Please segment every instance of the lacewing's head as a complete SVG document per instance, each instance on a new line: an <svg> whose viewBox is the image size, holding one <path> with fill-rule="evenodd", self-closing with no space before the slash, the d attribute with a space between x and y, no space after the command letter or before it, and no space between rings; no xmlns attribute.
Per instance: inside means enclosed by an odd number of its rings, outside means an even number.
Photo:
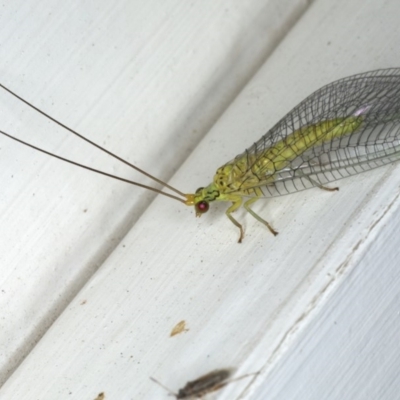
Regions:
<svg viewBox="0 0 400 400"><path fill-rule="evenodd" d="M211 184L205 188L201 187L196 190L195 194L186 194L186 205L193 205L195 208L196 217L200 217L202 214L206 213L209 209L209 203L215 200L219 197L220 193L216 189L214 184Z"/></svg>
<svg viewBox="0 0 400 400"><path fill-rule="evenodd" d="M202 214L206 213L209 209L209 203L208 201L204 199L204 196L200 196L198 201L194 203L195 207L196 217L200 217ZM200 191L204 190L202 189L204 188L199 188L196 192L196 194Z"/></svg>

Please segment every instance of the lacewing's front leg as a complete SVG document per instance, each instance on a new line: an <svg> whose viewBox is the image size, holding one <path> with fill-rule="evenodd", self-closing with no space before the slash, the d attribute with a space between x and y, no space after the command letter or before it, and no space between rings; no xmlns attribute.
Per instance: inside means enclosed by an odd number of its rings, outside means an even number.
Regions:
<svg viewBox="0 0 400 400"><path fill-rule="evenodd" d="M240 232L240 236L238 242L239 243L241 243L244 237L244 231L242 225L230 214L233 212L237 210L242 204L242 197L237 195L230 195L229 197L229 201L232 201L232 205L226 210L226 214L227 216L233 224L239 228Z"/></svg>

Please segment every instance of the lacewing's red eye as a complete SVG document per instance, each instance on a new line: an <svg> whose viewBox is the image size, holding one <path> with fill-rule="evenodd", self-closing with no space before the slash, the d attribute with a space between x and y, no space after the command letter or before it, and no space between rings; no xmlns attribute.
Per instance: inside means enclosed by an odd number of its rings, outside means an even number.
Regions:
<svg viewBox="0 0 400 400"><path fill-rule="evenodd" d="M208 202L204 201L201 201L195 205L196 209L199 213L205 213L209 210L209 206Z"/></svg>

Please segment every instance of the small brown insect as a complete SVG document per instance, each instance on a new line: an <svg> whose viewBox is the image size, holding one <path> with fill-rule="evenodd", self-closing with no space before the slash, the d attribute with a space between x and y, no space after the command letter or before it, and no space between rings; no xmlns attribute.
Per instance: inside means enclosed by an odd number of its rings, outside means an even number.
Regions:
<svg viewBox="0 0 400 400"><path fill-rule="evenodd" d="M228 380L231 376L235 369L221 369L210 372L193 381L189 381L185 386L176 393L171 390L161 383L155 379L151 377L150 379L158 384L168 391L172 395L174 395L176 399L200 399L207 394L220 389L230 383L234 381L239 380L255 374L248 374L238 377L234 379Z"/></svg>

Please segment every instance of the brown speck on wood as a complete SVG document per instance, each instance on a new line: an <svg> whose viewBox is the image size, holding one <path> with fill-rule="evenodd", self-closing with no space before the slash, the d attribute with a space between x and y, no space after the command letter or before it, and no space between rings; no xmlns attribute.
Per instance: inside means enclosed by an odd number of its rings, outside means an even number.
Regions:
<svg viewBox="0 0 400 400"><path fill-rule="evenodd" d="M181 333L190 330L186 328L186 322L187 321L183 320L181 321L175 325L170 334L171 338L172 337Z"/></svg>

